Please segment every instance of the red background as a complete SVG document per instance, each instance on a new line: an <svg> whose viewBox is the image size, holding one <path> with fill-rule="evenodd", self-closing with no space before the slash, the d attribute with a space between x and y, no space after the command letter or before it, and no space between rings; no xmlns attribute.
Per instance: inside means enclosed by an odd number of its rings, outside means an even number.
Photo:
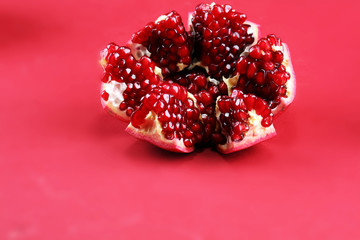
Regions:
<svg viewBox="0 0 360 240"><path fill-rule="evenodd" d="M186 19L187 12L193 10L197 2L170 0L162 1L1 1L0 6L0 63L1 83L0 106L0 239L240 239L360 239L360 164L359 137L360 133L359 88L359 1L234 1L230 3L237 9L247 13L249 19L260 24L262 33L276 33L289 45L297 78L297 95L294 103L275 123L278 136L247 150L226 156L208 149L186 155L169 153L133 138L125 133L125 125L104 112L100 105L99 90L102 71L98 63L100 51L110 40L124 45L134 31L163 13L176 9Z"/></svg>

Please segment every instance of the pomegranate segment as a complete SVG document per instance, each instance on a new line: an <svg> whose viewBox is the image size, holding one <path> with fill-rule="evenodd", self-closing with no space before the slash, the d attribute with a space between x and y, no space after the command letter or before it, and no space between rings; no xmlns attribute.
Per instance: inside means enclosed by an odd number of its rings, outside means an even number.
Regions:
<svg viewBox="0 0 360 240"><path fill-rule="evenodd" d="M193 150L195 144L202 142L203 136L203 124L200 119L200 112L194 101L194 97L189 94L185 88L176 83L162 83L153 89L142 98L142 103L139 109L135 111L131 118L130 134L139 133L134 135L137 137L148 141L153 139L152 143L168 150L175 151L183 151L188 152ZM179 141L182 141L180 149L172 146L174 139L179 145Z"/></svg>
<svg viewBox="0 0 360 240"><path fill-rule="evenodd" d="M294 98L290 95L292 91L292 86L288 89L289 85L294 83L291 79L289 60L288 55L285 55L285 48L281 40L274 35L268 35L268 36L259 40L256 45L252 46L249 50L248 55L240 57L236 65L236 71L239 76L236 88L243 90L246 93L252 93L268 102L272 110L281 104L283 98Z"/></svg>
<svg viewBox="0 0 360 240"><path fill-rule="evenodd" d="M161 80L159 76L156 73L156 68L154 62L146 56L141 57L139 60L136 60L128 47L120 47L112 42L102 53L102 57L101 62L105 72L102 81L102 103L105 109L112 114L124 121L128 122L133 112L138 109L141 103L141 98L154 87L158 85Z"/></svg>
<svg viewBox="0 0 360 240"><path fill-rule="evenodd" d="M202 63L199 65L206 67L210 76L219 80L223 77L231 77L235 70L236 61L247 46L251 45L254 41L254 29L250 24L245 22L247 18L245 14L237 12L229 5L221 5L213 3L211 4L201 4L197 6L191 18L191 27L195 34L195 44L194 42L195 57Z"/></svg>
<svg viewBox="0 0 360 240"><path fill-rule="evenodd" d="M253 144L272 137L276 135L275 130L272 124L272 116L271 109L265 101L251 94L243 94L242 90L235 89L230 96L220 96L217 102L217 117L220 123L222 135L226 136L227 141L224 143L216 145L218 150L223 153L229 153L252 146Z"/></svg>
<svg viewBox="0 0 360 240"><path fill-rule="evenodd" d="M156 21L148 24L142 29L134 34L129 44L135 53L134 55L140 57L143 55L148 55L161 69L164 77L182 70L186 67L191 64L192 41L185 29L181 16L177 12L173 11L168 14L160 16Z"/></svg>

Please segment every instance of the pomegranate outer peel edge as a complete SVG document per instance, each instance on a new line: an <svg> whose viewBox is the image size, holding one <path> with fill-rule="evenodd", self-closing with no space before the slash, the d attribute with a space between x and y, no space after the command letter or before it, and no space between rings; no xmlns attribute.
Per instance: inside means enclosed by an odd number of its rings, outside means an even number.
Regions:
<svg viewBox="0 0 360 240"><path fill-rule="evenodd" d="M217 150L223 154L227 154L245 149L276 136L276 131L273 125L272 125L267 128L265 135L260 136L256 134L254 136L254 132L250 129L247 133L243 140L239 142L233 142L231 141L223 145L217 145Z"/></svg>
<svg viewBox="0 0 360 240"><path fill-rule="evenodd" d="M284 52L284 58L286 69L290 74L291 76L287 83L287 91L290 95L286 98L282 98L281 103L272 111L274 115L274 118L277 118L280 114L286 110L288 106L292 103L295 97L296 93L296 78L295 74L291 60L291 57L289 49L287 44L283 42Z"/></svg>
<svg viewBox="0 0 360 240"><path fill-rule="evenodd" d="M255 110L249 111L250 117L250 128L241 141L237 142L232 141L230 136L228 136L227 143L222 145L217 145L217 150L222 153L226 154L238 151L252 146L276 136L276 131L273 125L271 125L268 127L263 127L261 124L262 117L256 114Z"/></svg>

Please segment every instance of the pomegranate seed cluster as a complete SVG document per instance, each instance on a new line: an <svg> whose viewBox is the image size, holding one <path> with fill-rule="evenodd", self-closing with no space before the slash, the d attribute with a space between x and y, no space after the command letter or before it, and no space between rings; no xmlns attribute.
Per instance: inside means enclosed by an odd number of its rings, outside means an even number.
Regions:
<svg viewBox="0 0 360 240"><path fill-rule="evenodd" d="M137 61L131 53L130 49L126 47L120 47L113 43L110 43L104 51L104 59L106 60L105 71L103 82L114 81L127 84L122 96L124 100L121 102L119 107L121 111L125 111L126 115L130 117L135 110L137 110L141 103L141 98L153 88L159 84L160 78L154 73L155 65L149 57L143 56ZM106 99L110 96L104 91L101 96Z"/></svg>
<svg viewBox="0 0 360 240"><path fill-rule="evenodd" d="M137 137L145 140L165 149L182 152L190 152L200 145L215 145L219 151L226 153L245 148L275 135L275 130L272 124L274 115L283 110L293 99L291 92L295 79L289 73L293 74L286 45L274 35L269 35L254 43L258 36L258 25L246 21L246 15L234 10L231 5L211 4L199 4L190 16L189 22L190 26L189 31L186 30L179 14L174 11L159 17L155 22L151 22L134 34L126 47L110 43L102 53L101 63L104 68L102 102L105 109L122 120L130 122L127 131Z"/></svg>
<svg viewBox="0 0 360 240"><path fill-rule="evenodd" d="M181 16L176 11L172 11L163 19L162 19L157 22L151 22L142 29L133 35L132 42L141 44L146 47L151 54L151 58L162 70L162 74L166 76L179 70L178 63L188 66L191 62L191 44L187 33L182 22Z"/></svg>
<svg viewBox="0 0 360 240"><path fill-rule="evenodd" d="M203 134L203 125L199 118L200 112L198 108L196 108L193 100L187 96L186 88L175 83L163 83L155 88L142 99L142 104L138 111L133 114L131 120L132 124L136 127L138 127L146 121L146 118L150 111L153 111L157 116L157 118L161 125L163 134L166 139L171 140L175 139L183 140L184 145L187 147L191 147L202 141Z"/></svg>
<svg viewBox="0 0 360 240"><path fill-rule="evenodd" d="M283 52L281 51L282 47L281 40L272 34L267 37L260 39L258 43L250 48L248 56L240 57L236 65L237 72L240 76L238 82L237 87L241 89L246 93L252 93L266 100L270 105L273 108L280 104L281 98L286 97L286 82L290 79L290 75L283 64L284 60Z"/></svg>
<svg viewBox="0 0 360 240"><path fill-rule="evenodd" d="M227 77L232 76L234 72L236 61L241 53L244 51L245 47L253 43L254 39L250 30L250 25L244 23L246 19L246 15L233 10L230 5L224 5L224 6L217 4L212 5L204 4L200 4L196 9L192 20L192 24L195 34L195 53L201 62L202 65L208 67L210 76L220 79L222 76Z"/></svg>
<svg viewBox="0 0 360 240"><path fill-rule="evenodd" d="M183 71L165 79L166 81L173 82L177 83L185 87L190 93L194 94L207 87L208 84L206 72L202 69L197 68L196 70Z"/></svg>
<svg viewBox="0 0 360 240"><path fill-rule="evenodd" d="M245 133L249 130L249 116L248 111L255 110L256 114L262 116L262 120L261 122L262 126L267 127L272 124L272 115L271 110L265 101L251 94L247 95L242 93L242 91L235 89L230 97L228 96L221 96L218 101L218 106L220 113L219 117L221 125L223 130L230 135L232 141L241 141L244 137Z"/></svg>

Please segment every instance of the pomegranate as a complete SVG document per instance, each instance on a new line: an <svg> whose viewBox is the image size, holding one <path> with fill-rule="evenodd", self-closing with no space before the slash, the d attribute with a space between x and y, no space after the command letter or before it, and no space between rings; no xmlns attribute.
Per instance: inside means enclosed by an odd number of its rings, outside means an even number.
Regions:
<svg viewBox="0 0 360 240"><path fill-rule="evenodd" d="M125 130L132 135L167 150L177 152L192 152L196 147L214 145L220 153L231 153L251 146L277 135L272 120L293 101L295 94L295 78L287 45L274 35L269 35L258 40L259 26L246 20L246 15L234 10L231 5L199 4L193 12L189 14L189 33L185 29L180 15L174 11L159 17L155 22L151 22L134 34L125 47L111 43L101 53L100 62L104 69L104 75L102 79L101 101L104 109L116 117L130 124Z"/></svg>

